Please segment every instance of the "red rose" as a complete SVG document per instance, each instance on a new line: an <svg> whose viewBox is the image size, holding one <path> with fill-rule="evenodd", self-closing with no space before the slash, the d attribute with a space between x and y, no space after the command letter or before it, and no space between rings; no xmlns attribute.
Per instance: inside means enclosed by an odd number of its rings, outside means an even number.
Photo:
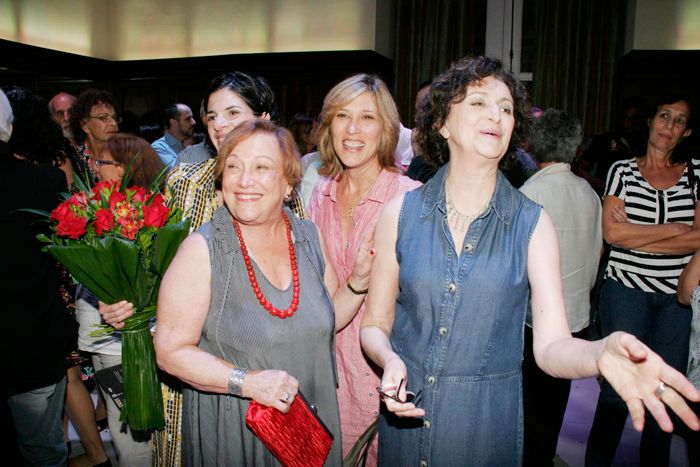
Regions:
<svg viewBox="0 0 700 467"><path fill-rule="evenodd" d="M70 199L66 200L69 204L70 205L77 206L82 210L84 211L86 206L87 206L87 197L85 192L75 193Z"/></svg>
<svg viewBox="0 0 700 467"><path fill-rule="evenodd" d="M112 213L108 210L104 209L100 209L95 213L96 219L93 224L95 231L98 236L102 236L104 231L114 229L115 225Z"/></svg>
<svg viewBox="0 0 700 467"><path fill-rule="evenodd" d="M118 202L119 203L125 201L126 197L125 195L116 190L115 190L111 193L109 201L110 209L114 210Z"/></svg>
<svg viewBox="0 0 700 467"><path fill-rule="evenodd" d="M132 199L140 202L143 203L146 198L146 191L144 188L140 187L135 187L127 191L134 193L133 194Z"/></svg>
<svg viewBox="0 0 700 467"><path fill-rule="evenodd" d="M57 225L56 229L56 233L61 236L67 236L72 239L76 239L86 233L87 218L83 217L78 217L74 216L72 217L66 218Z"/></svg>
<svg viewBox="0 0 700 467"><path fill-rule="evenodd" d="M154 227L159 228L165 225L169 215L170 209L161 202L156 202L156 200L149 205L144 207L144 224L149 227Z"/></svg>
<svg viewBox="0 0 700 467"><path fill-rule="evenodd" d="M159 193L157 194L152 193L154 192L149 192L149 193L146 198L146 202L148 202L152 199L151 203L154 203L165 204L165 199L163 195Z"/></svg>
<svg viewBox="0 0 700 467"><path fill-rule="evenodd" d="M55 221L61 222L68 218L76 217L70 208L71 204L68 199L63 202L56 208L51 212L49 219Z"/></svg>
<svg viewBox="0 0 700 467"><path fill-rule="evenodd" d="M99 181L92 189L93 197L92 195L91 200L99 200L102 191L108 192L112 189L113 185L117 191L119 186L119 181Z"/></svg>

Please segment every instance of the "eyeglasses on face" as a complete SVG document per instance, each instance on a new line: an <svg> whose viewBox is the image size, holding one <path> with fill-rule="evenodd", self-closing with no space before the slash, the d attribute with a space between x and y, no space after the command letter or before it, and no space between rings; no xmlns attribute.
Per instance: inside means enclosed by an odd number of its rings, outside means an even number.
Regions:
<svg viewBox="0 0 700 467"><path fill-rule="evenodd" d="M116 161L111 160L107 160L97 159L96 161L95 159L95 164L99 167L101 167L107 165L112 165L117 166L121 165L121 163Z"/></svg>
<svg viewBox="0 0 700 467"><path fill-rule="evenodd" d="M97 119L101 121L103 123L107 123L110 121L108 120L112 120L117 124L118 124L122 122L122 118L120 115L116 114L112 115L106 114L100 114L102 115L94 116L89 116L89 118L93 119Z"/></svg>

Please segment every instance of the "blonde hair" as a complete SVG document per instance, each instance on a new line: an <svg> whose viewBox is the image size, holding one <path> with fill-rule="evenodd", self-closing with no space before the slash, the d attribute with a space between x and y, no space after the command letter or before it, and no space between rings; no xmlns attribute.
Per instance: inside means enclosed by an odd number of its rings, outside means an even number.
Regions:
<svg viewBox="0 0 700 467"><path fill-rule="evenodd" d="M299 153L295 142L290 132L283 127L277 125L266 119L260 118L257 118L243 123L232 130L225 138L219 149L214 172L216 181L220 184L225 166L226 160L237 145L257 133L268 134L274 136L278 144L282 156L283 172L286 179L290 186L294 188L299 184L302 178L302 170Z"/></svg>
<svg viewBox="0 0 700 467"><path fill-rule="evenodd" d="M396 105L385 83L377 75L357 74L344 80L331 89L324 100L324 105L319 117L318 138L318 149L321 155L321 165L319 169L319 174L329 178L342 177L345 168L334 150L331 128L332 120L339 109L365 92L370 92L374 98L382 125L377 152L380 167L393 171L399 171L394 164L394 154L399 135L400 121Z"/></svg>

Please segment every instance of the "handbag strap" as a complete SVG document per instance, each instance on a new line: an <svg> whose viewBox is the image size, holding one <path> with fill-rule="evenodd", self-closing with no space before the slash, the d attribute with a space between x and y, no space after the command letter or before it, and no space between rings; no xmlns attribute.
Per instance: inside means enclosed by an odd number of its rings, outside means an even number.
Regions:
<svg viewBox="0 0 700 467"><path fill-rule="evenodd" d="M343 467L364 467L366 463L369 449L375 438L378 432L378 419L373 422L357 440L343 461Z"/></svg>

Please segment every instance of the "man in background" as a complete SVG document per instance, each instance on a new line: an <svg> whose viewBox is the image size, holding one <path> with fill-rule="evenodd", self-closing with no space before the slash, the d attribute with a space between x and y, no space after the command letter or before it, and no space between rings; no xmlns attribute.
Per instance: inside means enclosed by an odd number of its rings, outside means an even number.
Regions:
<svg viewBox="0 0 700 467"><path fill-rule="evenodd" d="M195 121L191 109L185 104L178 103L172 105L165 110L166 115L165 124L166 131L163 137L153 142L152 146L166 165L172 168L175 164L179 153L184 149L183 141L192 135L194 131Z"/></svg>
<svg viewBox="0 0 700 467"><path fill-rule="evenodd" d="M64 136L71 141L71 144L74 144L69 124L70 116L70 109L77 97L64 92L60 92L51 99L48 104L50 114L53 120L60 125Z"/></svg>

